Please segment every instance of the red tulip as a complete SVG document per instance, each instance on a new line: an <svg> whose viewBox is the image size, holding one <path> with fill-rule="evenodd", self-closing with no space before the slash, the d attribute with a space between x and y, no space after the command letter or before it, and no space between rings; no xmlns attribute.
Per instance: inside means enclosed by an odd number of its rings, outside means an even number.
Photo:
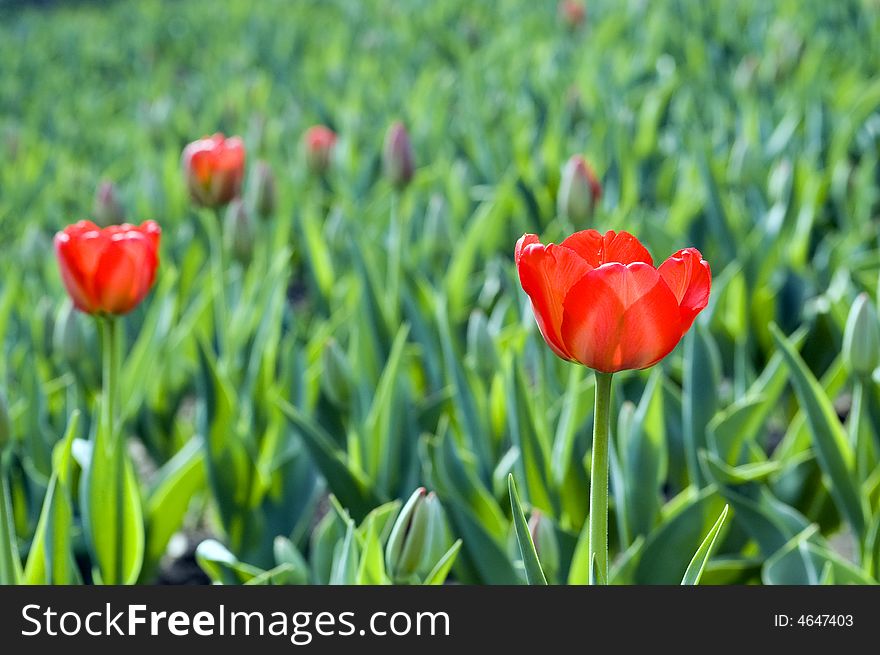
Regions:
<svg viewBox="0 0 880 655"><path fill-rule="evenodd" d="M244 174L245 158L245 150L242 140L238 137L225 138L223 134L218 133L210 137L202 138L187 145L182 154L182 166L191 197L197 204L208 207L216 207L226 204L239 194Z"/></svg>
<svg viewBox="0 0 880 655"><path fill-rule="evenodd" d="M326 173L330 166L332 154L337 138L336 134L326 126L321 125L317 125L308 129L305 134L304 139L307 163L310 170L317 175L322 175Z"/></svg>
<svg viewBox="0 0 880 655"><path fill-rule="evenodd" d="M630 233L609 231L604 236L594 229L575 233L559 244L542 245L535 234L524 234L516 245L515 258L522 286L529 296L540 331L551 349L560 357L606 373L651 367L672 351L708 301L711 284L711 269L698 250L689 248L678 251L656 269L646 248Z"/></svg>
<svg viewBox="0 0 880 655"><path fill-rule="evenodd" d="M135 308L145 297L153 285L158 264L158 250L161 231L157 223L150 221L143 222L139 227L127 224L112 226L102 229L90 221L81 221L56 234L54 242L63 282L74 304L79 310L91 314L125 314Z"/></svg>
<svg viewBox="0 0 880 655"><path fill-rule="evenodd" d="M559 3L558 10L560 15L569 28L574 29L578 27L584 23L586 18L586 8L583 3L577 0L563 0Z"/></svg>

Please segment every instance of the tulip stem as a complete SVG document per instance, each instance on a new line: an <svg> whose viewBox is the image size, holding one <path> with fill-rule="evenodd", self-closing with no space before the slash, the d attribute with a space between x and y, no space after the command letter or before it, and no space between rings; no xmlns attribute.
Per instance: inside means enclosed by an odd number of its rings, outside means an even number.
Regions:
<svg viewBox="0 0 880 655"><path fill-rule="evenodd" d="M399 291L401 275L401 266L403 243L403 228L399 211L399 193L395 190L392 194L391 200L389 242L390 255L388 277L388 316L389 326L396 326L399 322Z"/></svg>
<svg viewBox="0 0 880 655"><path fill-rule="evenodd" d="M218 208L211 212L201 212L203 226L208 238L211 283L214 293L214 313L216 337L219 352L222 356L226 352L227 342L227 318L226 295L223 255L223 245L221 232L222 214Z"/></svg>
<svg viewBox="0 0 880 655"><path fill-rule="evenodd" d="M102 394L103 398L101 410L102 428L108 439L105 443L111 450L117 448L116 439L117 432L116 425L117 418L116 414L118 395L118 381L120 368L118 340L119 328L117 318L108 316L100 320L103 332L102 346L103 352L103 370L102 381L103 387Z"/></svg>
<svg viewBox="0 0 880 655"><path fill-rule="evenodd" d="M103 452L96 454L112 462L112 497L106 500L116 506L115 552L112 571L103 571L105 583L120 584L124 580L123 554L125 546L123 524L125 456L118 415L118 390L120 374L120 330L118 318L112 316L106 316L99 320L103 331L102 340L103 360L101 422L100 432L103 436L102 443L96 441L94 449L102 448Z"/></svg>
<svg viewBox="0 0 880 655"><path fill-rule="evenodd" d="M608 501L610 410L612 386L612 374L596 371L594 426L592 450L590 494L589 521L590 567L589 584L607 584L608 576Z"/></svg>

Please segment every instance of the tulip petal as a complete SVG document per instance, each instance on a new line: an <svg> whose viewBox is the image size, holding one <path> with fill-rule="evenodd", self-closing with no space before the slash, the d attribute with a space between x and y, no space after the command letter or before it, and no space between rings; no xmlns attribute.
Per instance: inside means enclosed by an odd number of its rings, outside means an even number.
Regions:
<svg viewBox="0 0 880 655"><path fill-rule="evenodd" d="M593 369L606 372L645 368L654 364L671 352L682 336L678 305L672 292L661 278L657 270L647 263L638 262L627 265L611 263L590 271L568 291L564 301L564 313L561 329L562 342L576 360Z"/></svg>
<svg viewBox="0 0 880 655"><path fill-rule="evenodd" d="M591 229L574 233L562 242L562 245L575 251L595 268L607 263L615 263L628 264L636 262L642 262L653 266L653 259L645 247L630 233L622 231L618 233L610 230L603 235L595 230Z"/></svg>
<svg viewBox="0 0 880 655"><path fill-rule="evenodd" d="M546 342L557 355L565 359L573 359L572 355L566 347L560 333L563 317L563 301L570 288L574 285L590 271L591 267L570 249L552 244L545 246L536 242L537 238L532 235L525 235L517 245L516 260L521 283L523 288L529 296L538 326Z"/></svg>
<svg viewBox="0 0 880 655"><path fill-rule="evenodd" d="M662 264L658 270L661 276L674 295L680 308L682 333L686 332L691 326L697 315L707 306L711 287L711 272L709 264L703 259L699 251L694 248L686 248L675 253Z"/></svg>

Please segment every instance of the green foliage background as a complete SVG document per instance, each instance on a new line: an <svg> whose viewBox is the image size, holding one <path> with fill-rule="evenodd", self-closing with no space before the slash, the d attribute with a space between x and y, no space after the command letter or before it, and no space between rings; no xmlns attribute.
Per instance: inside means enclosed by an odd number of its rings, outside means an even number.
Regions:
<svg viewBox="0 0 880 655"><path fill-rule="evenodd" d="M585 26L571 31L558 18L554 2L153 1L0 9L0 380L9 426L4 452L0 563L4 581L78 582L96 565L84 535L78 488L99 403L100 351L96 326L67 308L50 241L55 230L89 215L98 181L114 180L132 223L155 218L163 227L162 263L155 293L124 322L127 352L122 395L146 529L143 553L129 553L143 583L154 580L169 538L182 527L215 535L198 553L207 574L225 582L387 582L383 552L400 504L421 484L435 491L442 507L414 581L441 582L447 575L466 583L509 583L527 580L515 539L507 476L513 472L527 516L537 509L552 528L535 544L549 582L583 583L593 380L591 373L555 359L539 336L512 263L513 245L524 231L555 242L577 228L626 229L638 235L658 261L689 244L700 248L715 273L711 305L679 348L652 371L616 375L612 483L612 583L678 583L726 504L731 508L702 576L702 583L874 583L880 573L880 390L876 378L857 374L841 351L850 306L861 291L875 299L880 265L880 6L873 0L590 2ZM277 210L257 225L254 257L248 266L230 261L223 284L209 275L206 238L181 179L179 157L185 143L216 130L244 136L250 162L269 161L278 180ZM586 155L602 180L604 194L591 225L571 225L555 215L561 165L574 152ZM398 199L381 176L381 145L386 126L398 118L408 125L419 167L414 182ZM322 182L307 173L300 135L317 122L340 134L332 174ZM212 314L222 292L229 311L226 337L217 336Z"/></svg>

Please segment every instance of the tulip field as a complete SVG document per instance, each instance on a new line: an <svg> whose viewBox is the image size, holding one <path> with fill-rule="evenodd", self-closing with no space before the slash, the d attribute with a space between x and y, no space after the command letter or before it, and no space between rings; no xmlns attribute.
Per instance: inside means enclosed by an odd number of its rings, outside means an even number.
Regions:
<svg viewBox="0 0 880 655"><path fill-rule="evenodd" d="M880 576L880 6L876 0L584 2L430 0L0 2L0 584L617 584L878 584Z"/></svg>

